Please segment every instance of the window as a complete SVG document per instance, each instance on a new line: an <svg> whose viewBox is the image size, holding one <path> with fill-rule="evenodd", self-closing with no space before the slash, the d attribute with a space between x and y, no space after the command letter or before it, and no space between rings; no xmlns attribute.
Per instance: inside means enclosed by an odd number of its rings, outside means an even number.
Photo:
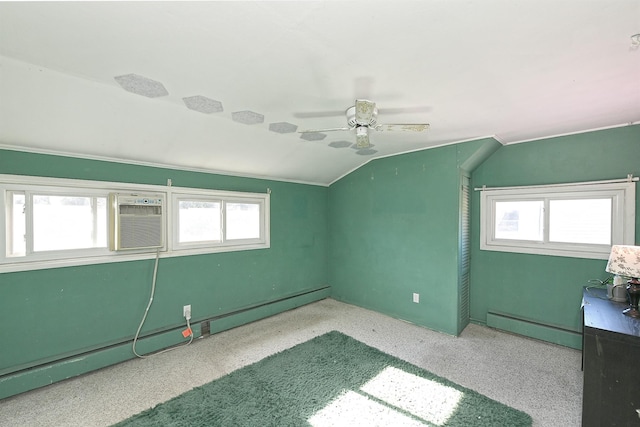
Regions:
<svg viewBox="0 0 640 427"><path fill-rule="evenodd" d="M177 191L173 193L173 205L177 214L174 220L174 250L185 250L201 248L209 248L215 250L219 248L251 248L268 247L269 242L268 225L268 195L262 194L248 194L202 190L191 192Z"/></svg>
<svg viewBox="0 0 640 427"><path fill-rule="evenodd" d="M6 238L5 258L17 261L36 259L54 259L81 255L86 256L106 253L108 224L107 205L107 193L104 191L55 187L42 187L23 185L19 190L13 189L5 192L6 220L5 228Z"/></svg>
<svg viewBox="0 0 640 427"><path fill-rule="evenodd" d="M532 187L520 187L493 189L483 189L481 196L481 249L489 250L603 259L607 259L613 244L634 244L635 236L635 182L620 182L615 183L563 185Z"/></svg>
<svg viewBox="0 0 640 427"><path fill-rule="evenodd" d="M177 240L179 244L199 243L216 243L221 242L221 218L222 214L221 207L221 201L216 200L188 199L187 200L178 198L178 238Z"/></svg>
<svg viewBox="0 0 640 427"><path fill-rule="evenodd" d="M261 232L260 229L260 215L261 207L259 202L229 202L225 204L226 210L225 222L226 238L228 240L260 239Z"/></svg>
<svg viewBox="0 0 640 427"><path fill-rule="evenodd" d="M31 206L33 207L32 224L33 252L58 250L82 249L106 247L107 241L107 208L106 197L69 195L31 194Z"/></svg>
<svg viewBox="0 0 640 427"><path fill-rule="evenodd" d="M145 247L139 245L139 234L146 238L149 231L142 225L149 225L149 218L142 221L138 217L124 221L121 206L117 207L111 196L117 193L136 197L140 194L153 194L164 200L171 200L157 217L166 240L159 253L163 257L266 248L270 248L269 215L269 194L196 189L164 186L6 175L0 175L0 218L0 240L6 244L0 246L0 273L5 272L150 258L155 256L157 246ZM119 233L122 251L112 241ZM135 237L135 247L127 244Z"/></svg>

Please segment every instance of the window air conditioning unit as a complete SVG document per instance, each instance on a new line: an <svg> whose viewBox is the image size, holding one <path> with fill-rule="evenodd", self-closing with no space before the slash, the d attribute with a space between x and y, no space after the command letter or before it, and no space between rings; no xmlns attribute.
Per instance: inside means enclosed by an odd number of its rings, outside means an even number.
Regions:
<svg viewBox="0 0 640 427"><path fill-rule="evenodd" d="M111 251L156 249L164 247L165 199L163 194L129 194L111 193L109 197L110 207L110 232L109 247Z"/></svg>

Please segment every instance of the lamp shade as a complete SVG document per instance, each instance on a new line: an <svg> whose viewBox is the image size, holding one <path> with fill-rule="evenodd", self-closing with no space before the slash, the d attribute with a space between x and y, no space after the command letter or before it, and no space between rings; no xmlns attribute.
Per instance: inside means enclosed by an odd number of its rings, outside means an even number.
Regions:
<svg viewBox="0 0 640 427"><path fill-rule="evenodd" d="M640 278L640 246L618 245L613 245L611 251L610 256L605 270L610 273L617 275L633 278Z"/></svg>

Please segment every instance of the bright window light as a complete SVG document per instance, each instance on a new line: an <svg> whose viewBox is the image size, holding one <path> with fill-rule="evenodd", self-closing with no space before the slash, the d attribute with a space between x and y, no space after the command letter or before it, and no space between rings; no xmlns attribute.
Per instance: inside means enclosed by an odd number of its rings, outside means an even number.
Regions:
<svg viewBox="0 0 640 427"><path fill-rule="evenodd" d="M107 206L106 197L94 197L38 194L32 194L33 216L33 252L59 250L80 249L106 247L107 243L106 225L107 221Z"/></svg>
<svg viewBox="0 0 640 427"><path fill-rule="evenodd" d="M194 242L217 242L221 241L221 202L190 200L182 200L178 202L179 230L178 238L179 243Z"/></svg>
<svg viewBox="0 0 640 427"><path fill-rule="evenodd" d="M549 241L554 242L611 245L612 201L611 197L601 199L584 199L550 200Z"/></svg>
<svg viewBox="0 0 640 427"><path fill-rule="evenodd" d="M495 239L502 239L538 241L543 241L543 226L544 204L542 201L508 201L508 202L495 202Z"/></svg>
<svg viewBox="0 0 640 427"><path fill-rule="evenodd" d="M226 205L226 237L228 240L245 239L255 239L260 238L260 203L242 203L228 202Z"/></svg>

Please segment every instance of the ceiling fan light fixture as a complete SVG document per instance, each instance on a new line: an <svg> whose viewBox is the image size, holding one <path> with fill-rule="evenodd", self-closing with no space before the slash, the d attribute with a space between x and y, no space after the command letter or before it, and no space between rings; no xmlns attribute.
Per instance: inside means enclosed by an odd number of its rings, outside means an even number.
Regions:
<svg viewBox="0 0 640 427"><path fill-rule="evenodd" d="M368 128L365 126L358 126L356 129L356 147L359 148L366 148L370 145L368 133Z"/></svg>
<svg viewBox="0 0 640 427"><path fill-rule="evenodd" d="M356 142L353 146L356 150L369 149L374 146L370 145L369 136L369 130L380 131L401 131L422 132L429 129L429 124L424 123L412 124L377 124L377 120L378 110L374 102L364 99L356 99L354 105L346 109L345 113L347 120L348 127L317 129L301 131L301 138L308 140L318 140L325 137L324 132L335 131L356 131ZM338 146L330 144L334 148ZM321 138L318 134L323 135ZM367 152L366 154L372 154Z"/></svg>
<svg viewBox="0 0 640 427"><path fill-rule="evenodd" d="M355 105L347 109L346 113L348 125L351 127L358 126L369 126L374 127L377 122L377 118L378 110L375 103L367 100L356 100Z"/></svg>
<svg viewBox="0 0 640 427"><path fill-rule="evenodd" d="M362 125L367 125L370 119L374 116L374 112L376 109L376 104L368 100L356 100L355 106L356 122Z"/></svg>

